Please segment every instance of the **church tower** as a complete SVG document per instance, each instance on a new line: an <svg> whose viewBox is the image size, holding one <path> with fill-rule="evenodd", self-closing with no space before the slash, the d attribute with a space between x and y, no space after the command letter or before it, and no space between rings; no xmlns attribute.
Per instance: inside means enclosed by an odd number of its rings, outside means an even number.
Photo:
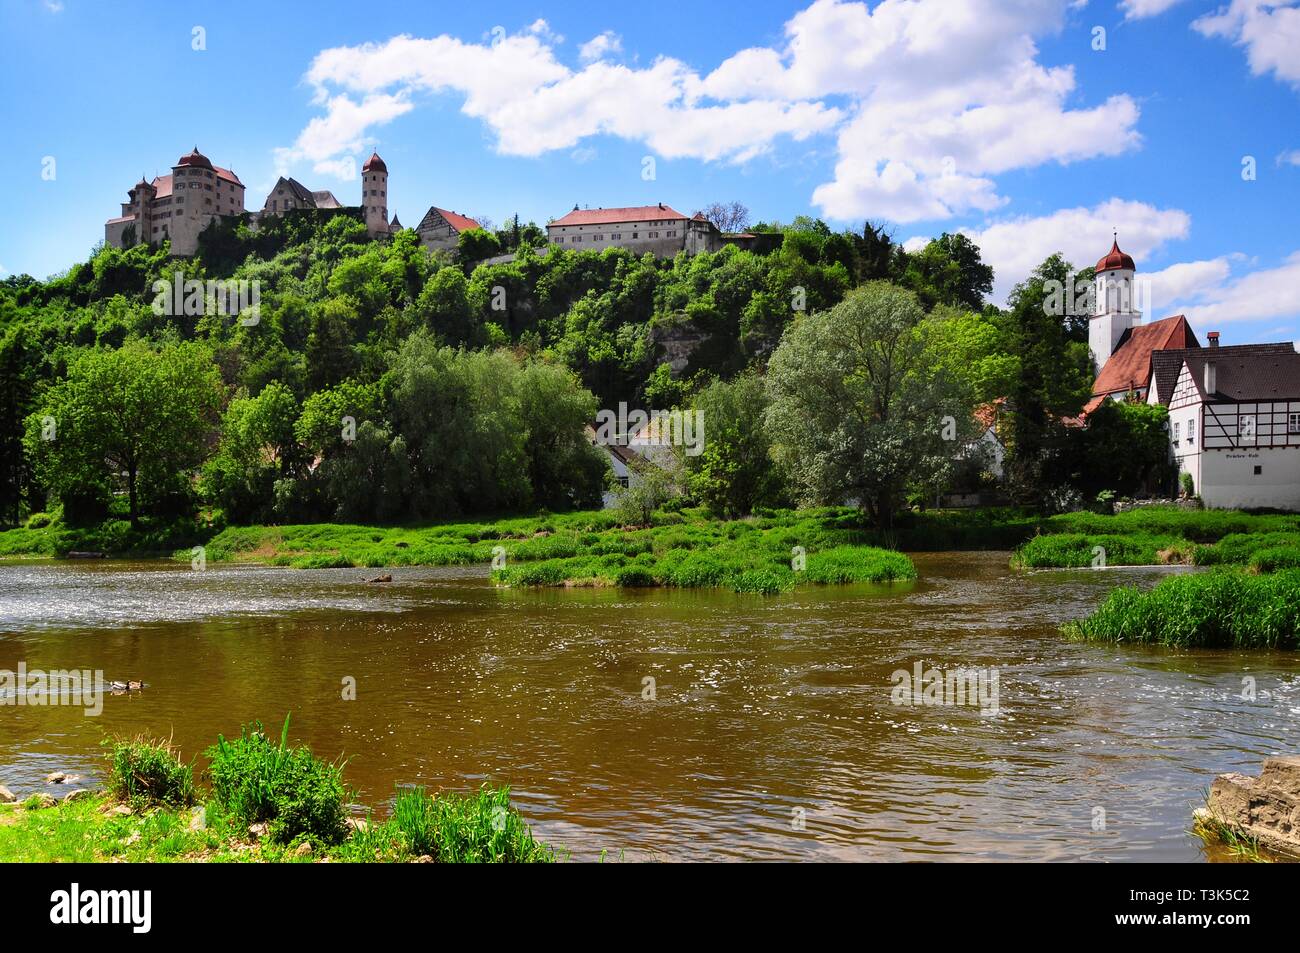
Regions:
<svg viewBox="0 0 1300 953"><path fill-rule="evenodd" d="M1095 270L1095 300L1093 314L1089 320L1089 349L1098 373L1103 368L1125 332L1141 323L1141 312L1136 310L1137 292L1135 285L1135 265L1133 259L1119 248L1116 235L1111 251L1097 263Z"/></svg>
<svg viewBox="0 0 1300 953"><path fill-rule="evenodd" d="M387 214L387 188L388 170L383 160L375 151L362 167L361 174L361 183L362 189L361 204L368 233L371 237L379 237L389 234L389 220Z"/></svg>

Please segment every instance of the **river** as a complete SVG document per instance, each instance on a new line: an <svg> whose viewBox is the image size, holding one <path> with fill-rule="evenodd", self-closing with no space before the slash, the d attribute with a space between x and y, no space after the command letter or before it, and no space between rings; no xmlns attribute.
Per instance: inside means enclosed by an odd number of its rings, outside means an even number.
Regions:
<svg viewBox="0 0 1300 953"><path fill-rule="evenodd" d="M361 802L384 812L398 783L467 792L485 780L510 784L514 802L539 836L580 858L877 860L938 859L1198 861L1207 855L1188 825L1214 775L1231 769L1255 774L1267 754L1300 753L1300 658L1270 653L1180 651L1070 644L1056 626L1089 611L1118 582L1151 586L1171 569L1013 572L1006 553L917 553L920 582L888 586L815 587L776 597L675 590L505 590L491 586L482 567L395 569L391 584L366 584L375 571L213 566L201 571L170 562L21 562L0 564L0 670L100 669L108 680L140 679L143 691L107 696L97 718L76 707L0 706L0 782L25 797L53 770L102 777L102 738L143 732L173 737L187 759L256 718L274 732L292 711L291 735L326 757L349 756L345 775ZM900 706L891 701L891 674L919 663L944 669L970 668L998 674L997 714L971 706Z"/></svg>

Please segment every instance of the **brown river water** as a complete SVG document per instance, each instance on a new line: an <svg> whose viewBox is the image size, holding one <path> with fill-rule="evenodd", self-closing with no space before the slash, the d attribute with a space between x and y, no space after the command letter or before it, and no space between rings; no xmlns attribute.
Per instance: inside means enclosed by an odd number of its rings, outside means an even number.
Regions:
<svg viewBox="0 0 1300 953"><path fill-rule="evenodd" d="M493 588L482 567L396 569L390 585L364 583L375 571L210 566L201 572L169 562L13 563L0 564L0 670L101 669L108 680L141 679L144 691L107 696L97 718L76 707L0 705L0 782L25 798L55 769L101 778L103 737L144 731L174 738L187 759L255 718L275 733L292 711L291 736L326 756L349 755L346 774L360 801L384 814L398 783L467 792L486 780L511 785L513 800L539 836L584 860L607 854L628 859L1003 860L1204 860L1206 851L1189 831L1191 814L1217 772L1256 772L1267 754L1300 754L1300 659L1279 653L1191 652L1073 644L1058 635L1058 623L1087 613L1117 583L1151 586L1170 569L1013 572L1006 553L916 554L921 581L905 585L808 588L776 597L670 590L509 590ZM917 664L999 672L997 714L968 705L906 707L891 703L891 673ZM343 700L345 678L356 679L356 700ZM1255 699L1242 698L1246 677L1255 679Z"/></svg>

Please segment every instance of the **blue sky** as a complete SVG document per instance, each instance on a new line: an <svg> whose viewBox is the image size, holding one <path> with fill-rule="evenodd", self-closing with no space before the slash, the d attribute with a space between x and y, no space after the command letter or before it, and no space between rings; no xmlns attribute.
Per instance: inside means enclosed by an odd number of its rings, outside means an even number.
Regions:
<svg viewBox="0 0 1300 953"><path fill-rule="evenodd" d="M0 80L6 132L0 170L9 186L0 244L0 271L48 276L84 258L138 176L160 174L193 145L240 175L256 208L280 172L356 203L360 185L348 172L376 147L390 167L390 209L412 226L431 204L502 222L513 213L542 222L573 207L668 203L688 214L713 200L741 200L759 221L818 214L840 227L883 220L900 240L918 241L948 229L970 233L997 271L999 295L1053 250L1085 265L1107 251L1112 227L1152 284L1152 318L1185 311L1199 331L1221 328L1225 343L1300 339L1300 0L997 0L885 0L869 3L429 3L106 3L89 0L0 0ZM1254 179L1242 178L1246 157L1254 158ZM654 159L654 180L643 178L646 156Z"/></svg>

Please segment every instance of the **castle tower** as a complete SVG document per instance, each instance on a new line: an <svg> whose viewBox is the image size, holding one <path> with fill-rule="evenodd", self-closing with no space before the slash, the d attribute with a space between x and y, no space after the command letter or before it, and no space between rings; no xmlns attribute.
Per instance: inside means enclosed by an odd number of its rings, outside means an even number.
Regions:
<svg viewBox="0 0 1300 953"><path fill-rule="evenodd" d="M1135 265L1133 259L1119 248L1116 235L1111 251L1097 262L1095 273L1095 299L1093 315L1089 318L1089 349L1098 373L1114 351L1125 331L1141 323L1141 312L1136 310L1137 290L1135 283Z"/></svg>
<svg viewBox="0 0 1300 953"><path fill-rule="evenodd" d="M141 180L128 192L130 213L135 215L135 242L148 245L153 240L151 234L153 205L157 189L142 176ZM128 208L124 207L122 212L126 213Z"/></svg>
<svg viewBox="0 0 1300 953"><path fill-rule="evenodd" d="M362 190L361 203L364 219L368 234L372 237L379 237L389 234L389 220L387 214L387 188L388 170L383 160L375 151L362 167L361 174L361 184Z"/></svg>

